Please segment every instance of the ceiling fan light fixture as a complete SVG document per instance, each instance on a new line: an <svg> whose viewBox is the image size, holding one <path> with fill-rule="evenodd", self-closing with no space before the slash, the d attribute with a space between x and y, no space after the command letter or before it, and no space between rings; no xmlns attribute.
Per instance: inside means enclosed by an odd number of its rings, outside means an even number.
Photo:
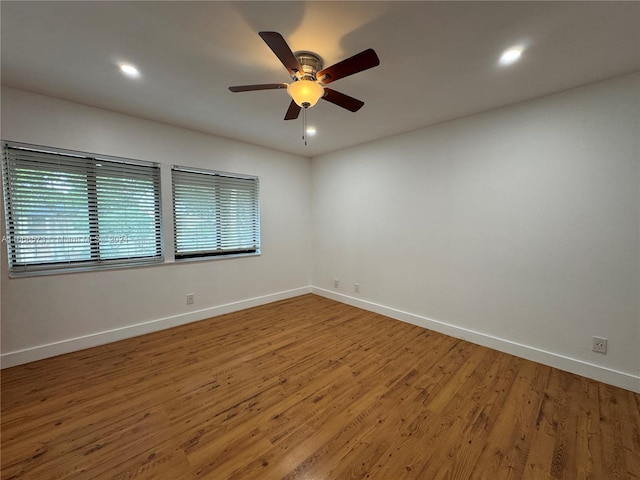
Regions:
<svg viewBox="0 0 640 480"><path fill-rule="evenodd" d="M287 92L298 106L305 108L313 107L324 94L324 88L316 81L305 79L300 79L302 80L295 81L288 85Z"/></svg>

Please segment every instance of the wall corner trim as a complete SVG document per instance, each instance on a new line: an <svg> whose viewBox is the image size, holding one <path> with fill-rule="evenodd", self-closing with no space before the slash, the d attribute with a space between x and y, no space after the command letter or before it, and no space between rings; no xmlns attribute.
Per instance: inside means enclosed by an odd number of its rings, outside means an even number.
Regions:
<svg viewBox="0 0 640 480"><path fill-rule="evenodd" d="M611 369L554 353L489 335L418 315L317 287L312 287L310 292L324 297L411 324L519 357L615 386L635 392L640 393L640 377L632 374Z"/></svg>
<svg viewBox="0 0 640 480"><path fill-rule="evenodd" d="M257 306L306 294L311 292L311 285L225 304L153 320L137 324L95 333L88 335L0 354L0 368L6 368L97 346L162 330Z"/></svg>

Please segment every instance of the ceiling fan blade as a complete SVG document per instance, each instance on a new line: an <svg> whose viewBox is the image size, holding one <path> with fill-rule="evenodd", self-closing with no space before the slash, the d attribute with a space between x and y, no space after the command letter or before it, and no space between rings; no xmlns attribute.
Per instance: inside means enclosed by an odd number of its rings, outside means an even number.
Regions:
<svg viewBox="0 0 640 480"><path fill-rule="evenodd" d="M301 107L299 106L292 100L287 111L285 115L284 120L290 120L297 119L301 110Z"/></svg>
<svg viewBox="0 0 640 480"><path fill-rule="evenodd" d="M258 33L261 37L293 77L297 71L302 72L302 68L295 56L281 34L277 32L264 31Z"/></svg>
<svg viewBox="0 0 640 480"><path fill-rule="evenodd" d="M334 90L325 87L325 95L321 98L327 101L353 112L358 111L364 104L364 102Z"/></svg>
<svg viewBox="0 0 640 480"><path fill-rule="evenodd" d="M337 80L360 72L379 65L380 61L376 53L373 49L367 49L338 63L324 69L317 73L316 77L321 83L325 85Z"/></svg>
<svg viewBox="0 0 640 480"><path fill-rule="evenodd" d="M233 86L229 87L229 91L236 92L255 91L259 90L280 89L287 88L288 84L284 83L278 83L276 84L259 84L253 85Z"/></svg>

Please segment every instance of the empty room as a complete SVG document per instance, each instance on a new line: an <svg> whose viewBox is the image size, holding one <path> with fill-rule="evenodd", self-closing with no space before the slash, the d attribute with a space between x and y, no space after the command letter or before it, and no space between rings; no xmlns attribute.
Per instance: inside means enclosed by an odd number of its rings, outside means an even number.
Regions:
<svg viewBox="0 0 640 480"><path fill-rule="evenodd" d="M435 2L4 1L0 1L2 182L3 194L0 275L1 479L309 480L640 479L640 2Z"/></svg>

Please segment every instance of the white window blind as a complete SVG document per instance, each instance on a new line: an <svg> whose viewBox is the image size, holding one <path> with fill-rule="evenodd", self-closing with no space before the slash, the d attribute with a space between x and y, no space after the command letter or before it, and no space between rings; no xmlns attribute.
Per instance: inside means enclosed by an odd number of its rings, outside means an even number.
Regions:
<svg viewBox="0 0 640 480"><path fill-rule="evenodd" d="M193 258L220 255L254 254L260 251L259 182L257 177L237 175L228 173L191 169L187 167L172 166L172 176L174 219L175 253L176 259Z"/></svg>
<svg viewBox="0 0 640 480"><path fill-rule="evenodd" d="M162 257L160 198L160 170L157 165L107 157L95 157L82 153L20 144L4 143L3 170L6 222L6 239L10 272L16 275L77 269L90 269L161 262Z"/></svg>

